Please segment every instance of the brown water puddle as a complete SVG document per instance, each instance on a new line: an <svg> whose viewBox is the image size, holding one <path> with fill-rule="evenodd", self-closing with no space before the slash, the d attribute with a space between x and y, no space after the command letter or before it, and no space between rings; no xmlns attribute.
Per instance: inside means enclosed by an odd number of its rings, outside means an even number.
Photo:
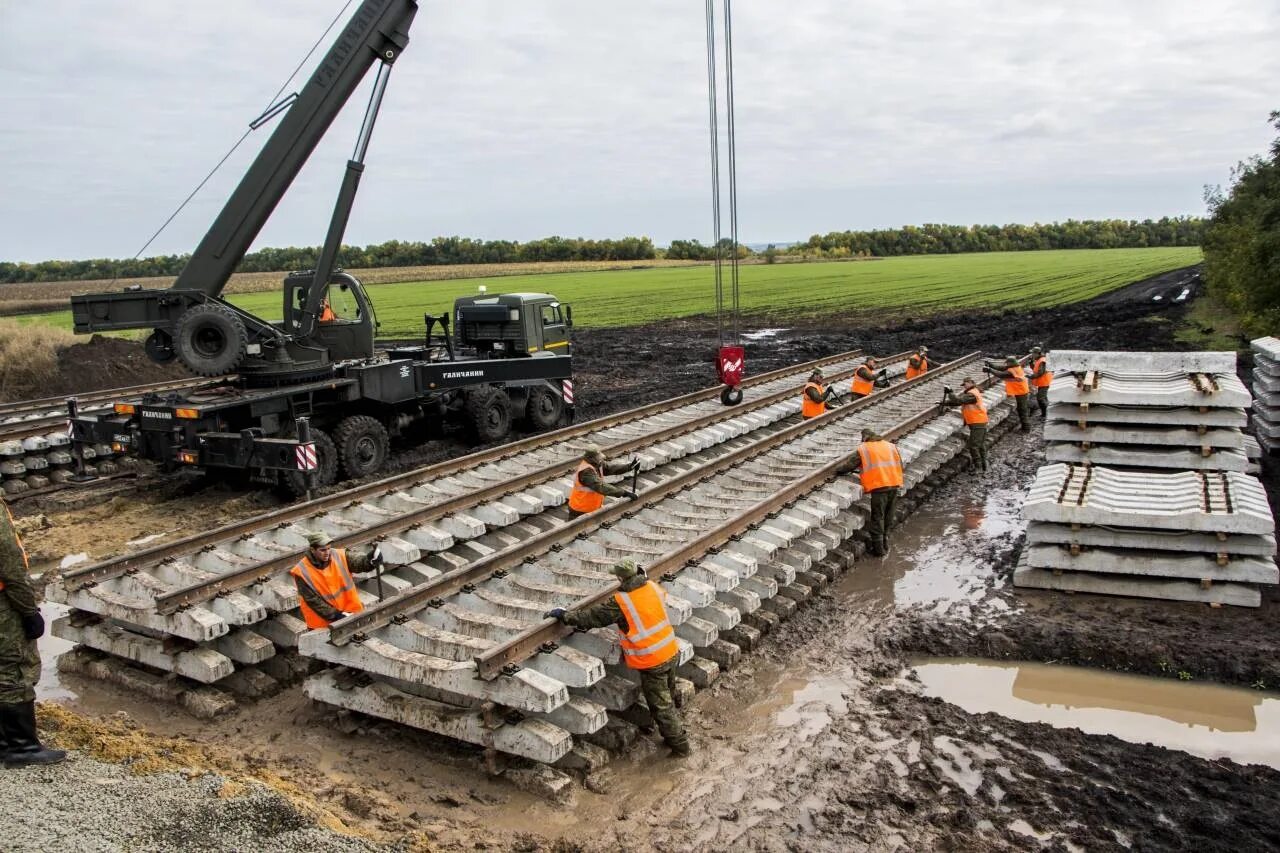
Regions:
<svg viewBox="0 0 1280 853"><path fill-rule="evenodd" d="M960 485L961 493L953 499L929 501L891 532L891 553L884 558L863 560L837 583L836 592L856 604L889 605L901 608L919 605L959 617L975 613L986 594L987 580L992 572L990 555L1004 543L1011 543L1026 527L1020 516L1023 493L1021 489L984 487L980 480ZM1005 607L1002 601L985 602L982 607Z"/></svg>
<svg viewBox="0 0 1280 853"><path fill-rule="evenodd" d="M927 695L939 697L971 713L992 712L1025 722L1044 722L1060 728L1076 728L1089 734L1110 734L1130 742L1148 743L1211 759L1226 757L1241 763L1263 764L1280 770L1280 694L1114 673L1091 669L1032 663L1006 663L983 660L923 659L911 669L920 680Z"/></svg>

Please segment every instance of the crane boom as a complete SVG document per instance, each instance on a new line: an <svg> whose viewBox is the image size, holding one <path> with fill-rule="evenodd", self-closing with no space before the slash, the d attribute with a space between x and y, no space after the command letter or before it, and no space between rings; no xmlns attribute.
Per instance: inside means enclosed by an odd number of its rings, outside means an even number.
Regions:
<svg viewBox="0 0 1280 853"><path fill-rule="evenodd" d="M408 43L408 32L418 7L415 0L365 0L360 5L269 138L180 273L171 289L193 290L217 297L287 190L369 69L378 61L391 66Z"/></svg>

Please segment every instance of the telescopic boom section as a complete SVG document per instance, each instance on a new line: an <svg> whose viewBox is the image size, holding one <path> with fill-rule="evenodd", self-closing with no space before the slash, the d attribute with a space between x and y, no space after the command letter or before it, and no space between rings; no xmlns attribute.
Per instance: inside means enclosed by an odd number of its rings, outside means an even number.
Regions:
<svg viewBox="0 0 1280 853"><path fill-rule="evenodd" d="M282 119L173 284L172 289L200 291L214 297L220 295L229 278L327 130L375 61L391 66L408 44L408 33L418 7L415 0L364 0Z"/></svg>

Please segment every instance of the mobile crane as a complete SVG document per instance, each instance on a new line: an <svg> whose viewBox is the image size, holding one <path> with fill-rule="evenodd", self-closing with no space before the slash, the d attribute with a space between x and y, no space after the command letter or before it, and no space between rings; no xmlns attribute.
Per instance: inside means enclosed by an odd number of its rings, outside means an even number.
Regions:
<svg viewBox="0 0 1280 853"><path fill-rule="evenodd" d="M169 289L131 289L72 297L74 330L80 333L152 328L144 349L155 362L178 360L199 376L230 376L223 384L187 396L179 393L118 401L108 417L71 416L72 440L78 445L109 444L114 450L155 460L168 469L184 466L242 469L260 478L279 477L295 491L377 471L386 460L390 438L425 420L430 426L451 418L468 420L482 442L505 439L514 418L525 418L534 428L547 429L572 413L571 309L549 294L524 293L458 298L450 315L424 315L424 341L419 345L380 348L374 343L378 325L371 299L359 280L335 266L392 66L406 48L417 5L413 0L363 0L300 92L276 102L250 125L253 129L280 115L280 122ZM291 273L283 281L283 319L271 323L221 298L229 278L335 118L375 62L379 66L352 158L348 162L316 269ZM299 433L299 418L308 418L309 443Z"/></svg>

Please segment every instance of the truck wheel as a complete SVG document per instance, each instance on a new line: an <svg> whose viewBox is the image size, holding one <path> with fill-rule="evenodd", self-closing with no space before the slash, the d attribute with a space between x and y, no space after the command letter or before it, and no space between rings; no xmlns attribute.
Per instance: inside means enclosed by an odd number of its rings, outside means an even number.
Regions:
<svg viewBox="0 0 1280 853"><path fill-rule="evenodd" d="M198 375L212 377L234 372L241 364L246 354L247 332L240 318L227 308L214 303L202 303L187 309L178 320L173 347L179 358L186 366Z"/></svg>
<svg viewBox="0 0 1280 853"><path fill-rule="evenodd" d="M389 436L385 427L375 418L365 415L355 415L343 419L338 425L334 434L334 441L337 449L338 459L344 478L360 478L380 470L386 461L389 449Z"/></svg>
<svg viewBox="0 0 1280 853"><path fill-rule="evenodd" d="M467 414L479 440L486 443L501 441L509 435L511 424L511 416L509 400L504 390L491 386L482 386L469 391L466 403Z"/></svg>
<svg viewBox="0 0 1280 853"><path fill-rule="evenodd" d="M173 360L176 355L173 346L173 339L168 333L162 330L154 330L152 334L148 336L144 344L144 350L151 359L158 363L167 363Z"/></svg>
<svg viewBox="0 0 1280 853"><path fill-rule="evenodd" d="M561 397L550 389L541 385L530 390L526 407L526 416L531 426L538 431L553 429L558 424L563 412L563 401Z"/></svg>
<svg viewBox="0 0 1280 853"><path fill-rule="evenodd" d="M334 442L326 432L312 427L311 435L317 451L317 469L314 473L314 489L331 485L337 480L338 459L337 450ZM296 497L304 496L308 488L306 475L300 471L284 471L281 478L282 483L288 491Z"/></svg>

